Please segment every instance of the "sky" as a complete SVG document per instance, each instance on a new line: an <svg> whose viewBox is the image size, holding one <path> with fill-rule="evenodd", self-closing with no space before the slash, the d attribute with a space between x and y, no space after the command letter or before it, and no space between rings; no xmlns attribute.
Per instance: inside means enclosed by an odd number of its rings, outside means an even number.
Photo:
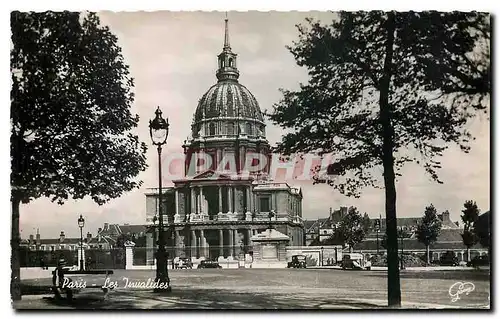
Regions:
<svg viewBox="0 0 500 319"><path fill-rule="evenodd" d="M125 59L135 80L135 101L131 110L140 116L139 126L136 131L140 139L150 145L148 121L153 118L156 107L160 106L164 116L168 117L171 125L165 153L182 151L181 145L189 134L191 121L199 99L216 81L217 56L222 50L224 34L224 12L175 12L159 11L155 12L130 12L126 13L104 12L99 13L102 24L107 25L118 38ZM298 33L295 25L304 22L305 17L312 17L326 23L334 17L334 13L320 12L228 12L231 48L238 56L239 81L253 93L263 111L268 110L282 98L278 88L295 89L307 81L307 71L297 66L293 57L285 47L297 39ZM421 216L426 206L432 202L439 212L450 210L452 220L459 220L464 200L475 200L482 212L490 210L490 124L486 118L477 118L468 125L476 139L469 154L464 154L455 146L446 151L442 160L443 167L439 174L443 184L437 184L431 181L422 168L414 164L406 165L397 184L397 212L400 217ZM131 192L102 206L95 205L91 200L69 201L61 206L42 198L21 206L20 228L22 237L26 238L39 227L42 238L56 237L63 229L67 236L79 236L77 220L82 213L86 220L85 230L94 233L105 223L119 223L140 224L146 221L144 188L157 186L157 162L156 152L151 146L146 154L149 167L137 177L144 181L143 188ZM291 183L302 187L303 197L303 218L310 219L327 216L330 207L353 206L373 217L384 214L384 193L382 189L365 189L360 199L344 197L328 185L313 185L310 181L298 182ZM267 138L272 145L279 141L282 133L281 129L267 122Z"/></svg>

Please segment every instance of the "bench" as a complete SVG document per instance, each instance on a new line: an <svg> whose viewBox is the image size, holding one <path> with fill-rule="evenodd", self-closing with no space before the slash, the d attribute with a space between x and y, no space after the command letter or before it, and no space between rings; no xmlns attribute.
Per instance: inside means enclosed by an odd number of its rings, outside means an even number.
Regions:
<svg viewBox="0 0 500 319"><path fill-rule="evenodd" d="M63 269L59 271L60 278L57 278L57 269L52 272L53 278L53 291L56 299L61 299L61 292L65 293L68 301L73 301L73 293L78 293L81 289L86 288L94 288L101 289L104 293L104 298L107 298L110 289L114 289L102 286L104 285L98 285L92 282L92 285L83 287L78 287L78 284L71 281L72 285L76 285L77 287L62 287L61 282L65 283L64 277L67 275L105 275L106 280L109 275L113 275L113 270L69 270Z"/></svg>

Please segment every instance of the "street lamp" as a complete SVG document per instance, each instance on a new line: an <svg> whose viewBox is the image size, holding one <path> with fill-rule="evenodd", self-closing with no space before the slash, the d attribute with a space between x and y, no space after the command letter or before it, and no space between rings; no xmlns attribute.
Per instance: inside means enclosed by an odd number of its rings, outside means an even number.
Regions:
<svg viewBox="0 0 500 319"><path fill-rule="evenodd" d="M324 264L324 247L321 247L321 265L323 268Z"/></svg>
<svg viewBox="0 0 500 319"><path fill-rule="evenodd" d="M377 256L379 253L379 238L380 224L380 220L376 220L375 223L376 234L377 244Z"/></svg>
<svg viewBox="0 0 500 319"><path fill-rule="evenodd" d="M80 240L80 271L82 271L84 270L83 253L83 229L85 222L85 221L82 215L80 215L80 217L78 219L78 227L79 225L81 235Z"/></svg>
<svg viewBox="0 0 500 319"><path fill-rule="evenodd" d="M403 228L402 227L399 231L400 236L401 240L401 259L400 264L401 269L404 269L404 259L403 261L404 255L404 241L403 241L406 234Z"/></svg>
<svg viewBox="0 0 500 319"><path fill-rule="evenodd" d="M166 120L162 117L162 113L159 106L155 112L155 118L149 122L150 135L153 145L157 145L158 157L158 180L159 184L158 197L159 238L156 256L157 261L156 272L156 280L158 287L154 291L171 291L168 274L167 263L167 255L165 245L165 239L163 225L164 222L162 208L162 180L161 157L162 145L166 144L169 128L168 120ZM165 289L160 287L168 287Z"/></svg>

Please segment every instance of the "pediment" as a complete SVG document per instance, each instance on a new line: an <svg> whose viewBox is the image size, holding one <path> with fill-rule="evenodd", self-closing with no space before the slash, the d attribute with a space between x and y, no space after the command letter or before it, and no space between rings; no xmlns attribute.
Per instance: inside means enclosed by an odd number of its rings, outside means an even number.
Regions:
<svg viewBox="0 0 500 319"><path fill-rule="evenodd" d="M230 179L230 176L226 174L221 173L211 169L207 170L198 174L198 175L193 176L192 180L207 179L215 178L218 179Z"/></svg>

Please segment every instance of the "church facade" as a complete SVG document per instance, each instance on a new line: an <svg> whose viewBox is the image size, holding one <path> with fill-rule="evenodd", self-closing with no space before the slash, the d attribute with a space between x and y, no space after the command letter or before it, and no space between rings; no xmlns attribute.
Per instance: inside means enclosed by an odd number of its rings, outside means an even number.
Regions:
<svg viewBox="0 0 500 319"><path fill-rule="evenodd" d="M217 56L218 66L216 73L217 83L209 88L199 101L194 117L190 135L183 145L185 157L184 177L173 181L174 186L165 188L162 195L164 220L167 239L167 246L170 256L216 260L222 258L237 259L252 251L251 237L271 227L289 237L289 246L304 246L304 225L302 217L302 191L283 182L274 182L269 177L271 158L271 148L266 138L264 118L256 99L250 91L238 81L237 54L233 53L230 45L227 19L226 19L223 51ZM147 240L147 247L154 248L157 236L157 223L153 225L158 209L158 189L150 189L146 194L147 223L151 225ZM153 249L148 252L148 260L153 260Z"/></svg>

